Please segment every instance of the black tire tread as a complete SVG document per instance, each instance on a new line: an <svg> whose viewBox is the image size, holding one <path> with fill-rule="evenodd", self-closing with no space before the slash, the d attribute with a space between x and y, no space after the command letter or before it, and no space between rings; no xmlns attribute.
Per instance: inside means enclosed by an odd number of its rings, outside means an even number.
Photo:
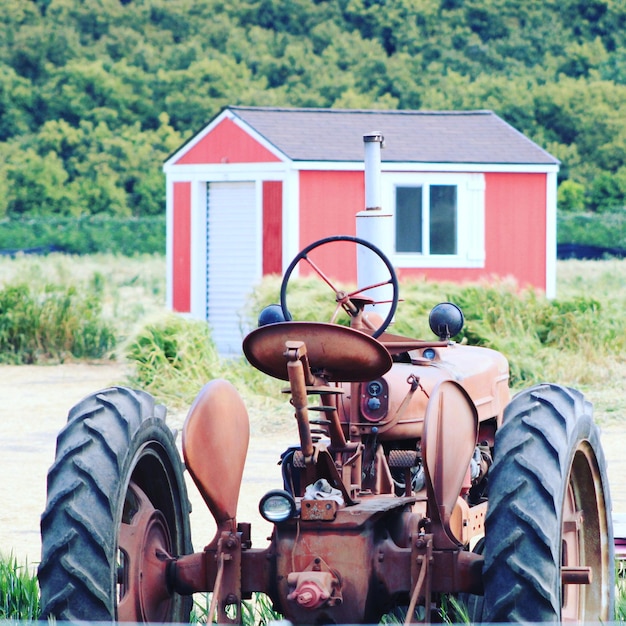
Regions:
<svg viewBox="0 0 626 626"><path fill-rule="evenodd" d="M542 384L520 393L507 405L503 423L496 436L495 457L489 475L489 506L486 518L484 579L485 589L483 620L487 622L560 622L561 603L560 590L560 510L568 477L572 445L581 437L598 437L591 415L591 406L578 391L550 384ZM601 457L600 449L595 452Z"/></svg>
<svg viewBox="0 0 626 626"><path fill-rule="evenodd" d="M115 583L116 537L119 521L116 517L135 436L144 422L154 420L164 437L172 437L163 420L165 413L147 393L120 387L113 387L96 393L82 400L70 411L67 423L58 436L56 457L47 477L47 503L41 518L42 556L38 571L41 594L42 617L53 617L63 620L111 621L115 619ZM182 465L177 459L182 474Z"/></svg>

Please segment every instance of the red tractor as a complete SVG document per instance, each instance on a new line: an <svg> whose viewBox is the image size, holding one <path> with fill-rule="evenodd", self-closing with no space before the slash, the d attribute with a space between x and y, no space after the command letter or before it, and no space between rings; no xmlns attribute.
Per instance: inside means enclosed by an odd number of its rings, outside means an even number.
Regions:
<svg viewBox="0 0 626 626"><path fill-rule="evenodd" d="M266 593L278 612L294 624L374 623L392 611L410 621L436 621L438 607L452 595L464 602L473 621L507 622L612 621L614 578L612 524L605 462L591 406L578 391L553 384L539 384L510 398L507 359L495 350L453 342L463 325L463 313L451 302L435 306L429 317L435 340L421 340L386 332L398 304L398 281L390 261L372 243L352 237L330 237L306 247L291 263L282 282L281 305L262 312L260 326L245 337L242 348L249 362L264 373L284 381L296 419L299 441L280 456L284 483L264 496L259 504L260 514L274 525L267 547L251 547L251 524L237 522L236 514L249 433L247 409L235 388L225 380L211 381L201 390L187 416L182 435L184 467L165 420L165 409L144 392L118 387L98 391L75 405L58 437L56 459L49 472L47 504L41 520L42 557L38 572L44 615L67 621L187 622L194 592L213 592L209 619L227 624L242 621L241 603L255 592ZM317 252L344 241L378 256L389 278L350 293L337 289L315 259ZM287 301L290 276L301 263L313 269L334 292L337 313L346 312L350 323L292 321ZM199 553L192 550L184 466L189 472L218 525L215 535ZM372 312L373 299L367 293L382 287L390 292L384 317Z"/></svg>

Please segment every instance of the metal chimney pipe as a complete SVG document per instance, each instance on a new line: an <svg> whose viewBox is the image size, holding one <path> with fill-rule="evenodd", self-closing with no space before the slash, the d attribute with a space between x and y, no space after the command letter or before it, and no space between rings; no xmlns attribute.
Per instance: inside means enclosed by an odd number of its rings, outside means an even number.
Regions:
<svg viewBox="0 0 626 626"><path fill-rule="evenodd" d="M381 209L381 193L380 188L381 166L381 150L383 146L384 138L380 132L372 132L363 136L365 152L364 165L365 187L365 210L374 210Z"/></svg>
<svg viewBox="0 0 626 626"><path fill-rule="evenodd" d="M381 194L381 150L384 140L382 132L376 131L363 136L365 153L364 164L365 199L365 210L360 212L356 216L356 229L357 237L368 241L380 249L387 257L392 258L394 247L393 224L392 213L382 211ZM358 246L357 263L358 284L360 288L385 281L389 278L387 269L374 253L362 246ZM363 294L380 301L389 300L392 294L392 288L387 286L369 290ZM388 314L390 304L378 304L369 308L384 317Z"/></svg>

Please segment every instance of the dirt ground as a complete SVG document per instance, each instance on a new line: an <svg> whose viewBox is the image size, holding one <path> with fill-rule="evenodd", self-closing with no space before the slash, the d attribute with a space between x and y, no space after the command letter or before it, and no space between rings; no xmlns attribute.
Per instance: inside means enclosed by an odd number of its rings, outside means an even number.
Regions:
<svg viewBox="0 0 626 626"><path fill-rule="evenodd" d="M45 506L47 470L54 460L56 435L65 423L68 411L74 404L90 393L122 381L124 376L123 366L116 364L65 364L52 366L0 366L0 547L0 553L14 555L20 563L37 564L40 558L39 518ZM245 469L238 514L239 520L252 522L253 544L257 547L265 547L270 527L258 514L257 505L261 496L270 489L278 488L282 485L277 460L287 445L295 443L297 433L294 425L293 433L281 433L276 436L252 436ZM607 425L602 429L602 439L608 463L609 480L613 499L613 512L621 516L626 513L626 459L623 451L626 445L626 422ZM188 487L193 509L191 520L194 549L201 549L213 536L215 523L190 479ZM168 419L170 426L180 428L185 415L173 413Z"/></svg>
<svg viewBox="0 0 626 626"><path fill-rule="evenodd" d="M124 368L117 364L66 364L50 366L0 366L0 540L0 553L16 555L19 563L37 564L40 558L39 520L46 502L46 474L55 457L56 436L65 423L69 409L84 397L100 389L123 382ZM259 516L257 507L260 497L271 488L280 488L282 484L277 460L287 445L294 443L297 433L294 428L294 433L271 437L251 437L238 510L239 521L251 521L254 547L264 547L272 527ZM195 549L200 549L213 538L215 527L213 520L191 479L186 473L189 494L193 509L191 516L192 536ZM185 414L171 413L166 420L172 428L181 429ZM180 447L180 435L177 440Z"/></svg>

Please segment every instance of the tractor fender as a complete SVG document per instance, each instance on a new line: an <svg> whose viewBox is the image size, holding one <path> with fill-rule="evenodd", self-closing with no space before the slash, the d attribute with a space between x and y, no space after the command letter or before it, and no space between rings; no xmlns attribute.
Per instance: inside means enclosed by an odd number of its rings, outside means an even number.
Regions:
<svg viewBox="0 0 626 626"><path fill-rule="evenodd" d="M204 500L216 521L218 528L217 536L222 531L235 531L237 507L244 466L248 448L250 431L248 413L242 398L232 384L222 379L216 379L206 384L199 393L190 409L183 426L182 439L183 456L188 470Z"/></svg>
<svg viewBox="0 0 626 626"><path fill-rule="evenodd" d="M462 486L477 443L478 429L478 416L476 408L469 395L458 382L450 380L442 380L432 390L425 414L424 433L422 440L422 453L424 458L427 489L430 502L435 503L429 513L436 527L443 529L444 535L435 531L435 547L443 547L450 538L452 544L459 542L450 531L450 519Z"/></svg>

